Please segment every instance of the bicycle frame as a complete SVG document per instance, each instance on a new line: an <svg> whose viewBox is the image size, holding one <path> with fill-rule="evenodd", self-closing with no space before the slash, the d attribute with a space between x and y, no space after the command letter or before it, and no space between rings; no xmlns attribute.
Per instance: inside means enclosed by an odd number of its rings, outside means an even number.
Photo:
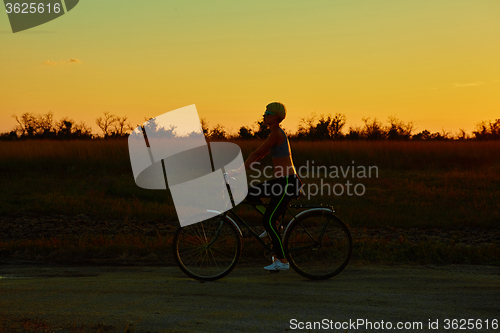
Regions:
<svg viewBox="0 0 500 333"><path fill-rule="evenodd" d="M286 257L295 271L304 277L316 280L328 279L341 272L346 266L352 254L352 238L347 225L340 218L336 216L333 207L329 205L317 205L289 204L277 218L284 230L281 237ZM226 207L222 211L214 210L208 210L206 229L202 220L200 227L187 227L186 232L181 226L176 232L173 243L174 256L177 264L181 270L189 276L196 279L211 281L224 277L232 271L240 258L243 236L241 224L246 227L245 237L252 237L258 240L264 249L264 255L266 259L273 250L268 238L261 239L256 232L256 223L246 223L242 216L247 217L247 211L238 211L232 196L230 201L226 199ZM243 200L242 204L249 205L263 216L267 216L263 208L270 209L270 202L250 201ZM228 191L223 191L223 195L232 195L229 187L227 174L225 174L226 183ZM250 216L253 221L255 216Z"/></svg>
<svg viewBox="0 0 500 333"><path fill-rule="evenodd" d="M290 205L286 207L286 211L282 215L280 224L284 222L287 212L293 217L288 223L283 234L285 234L292 222L298 218L303 214L309 212L313 210L323 210L333 212L335 212L332 206L318 205ZM238 223L235 222L235 220L244 225L249 232L250 232L251 236L258 240L264 247L267 251L272 251L272 248L262 240L246 222L235 212L234 208L221 214L221 226L222 228L223 219L226 217L236 226L242 236L241 230ZM266 207L270 204L266 203L253 203L244 201L239 204L249 205L253 207L253 208L262 215L264 214L258 210L256 206L262 206ZM315 243L320 244L323 236L325 232L326 223L321 232L318 240L314 240L313 236L306 230L307 233ZM293 213L290 208L303 209L308 209L297 214ZM220 227L212 241L208 246L209 246L215 242L220 232Z"/></svg>
<svg viewBox="0 0 500 333"><path fill-rule="evenodd" d="M254 231L233 209L232 209L224 213L223 213L223 217L227 217L233 221L234 224L234 220L231 218L236 218L237 221L245 226L247 230L251 233L252 236L256 239L263 245L266 250L271 251L272 251L268 244L265 243ZM269 205L266 203L252 203L244 201L240 204L244 204L252 206L256 211L263 215L256 207L257 206L263 206L267 207ZM238 224L235 223L238 228L239 228Z"/></svg>
<svg viewBox="0 0 500 333"><path fill-rule="evenodd" d="M282 215L280 224L282 224L285 219L287 212L293 216L288 223L284 231L283 235L286 233L291 223L303 214L312 210L326 210L335 213L334 208L330 205L310 205L297 204L293 205L288 205L285 211ZM221 225L217 231L216 235L208 247L216 241L221 229L224 218L227 217L236 227L242 236L241 230L233 218L235 218L239 223L243 224L253 237L259 241L267 251L273 251L253 230L232 208L222 213L221 221ZM263 206L267 208L269 204L267 203L256 203L244 201L239 204L249 205L262 215L264 215L261 211L257 209L257 206ZM306 230L305 231L316 244L321 244L321 241L326 229L326 223L321 232L318 240L314 240L313 236ZM229 178L226 172L224 172L225 185L230 193L231 189ZM297 214L293 213L289 208L304 209L308 209Z"/></svg>

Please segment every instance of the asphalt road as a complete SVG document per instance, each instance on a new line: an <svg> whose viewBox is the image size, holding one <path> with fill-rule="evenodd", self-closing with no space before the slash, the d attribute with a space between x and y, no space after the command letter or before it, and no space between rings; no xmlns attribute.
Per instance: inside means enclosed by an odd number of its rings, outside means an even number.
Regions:
<svg viewBox="0 0 500 333"><path fill-rule="evenodd" d="M188 278L176 267L72 267L36 265L0 264L0 320L5 322L14 318L37 318L62 327L71 323L87 323L111 325L118 332L224 332L266 332L307 331L309 321L312 329L315 321L331 331L346 332L388 332L389 322L393 332L473 332L500 332L500 328L493 329L491 324L495 319L500 321L500 267L469 266L415 267L350 266L338 276L326 281L308 281L293 271L270 274L262 269L263 264L252 267L239 266L227 277L215 282L201 283ZM446 320L474 319L473 326L468 321L465 330L446 329ZM429 330L429 322L437 323L439 329ZM477 319L481 320L482 328L478 330ZM398 322L408 328L397 329ZM453 328L451 320L448 325Z"/></svg>

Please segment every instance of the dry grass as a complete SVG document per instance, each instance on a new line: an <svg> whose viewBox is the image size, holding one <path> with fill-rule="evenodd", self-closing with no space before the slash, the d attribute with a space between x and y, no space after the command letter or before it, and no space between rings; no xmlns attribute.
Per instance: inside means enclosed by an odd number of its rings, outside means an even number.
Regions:
<svg viewBox="0 0 500 333"><path fill-rule="evenodd" d="M81 333L100 333L117 332L116 328L110 325L105 325L100 323L96 324L85 324L73 322L74 323L60 324L54 324L37 317L31 317L11 318L0 316L0 333L52 333L58 332ZM134 332L126 330L123 332Z"/></svg>
<svg viewBox="0 0 500 333"><path fill-rule="evenodd" d="M4 256L17 260L35 262L79 263L98 264L109 263L151 265L174 265L172 250L172 235L168 236L147 237L142 235L121 235L112 236L96 235L52 237L48 239L24 240L16 240L0 242L0 248L4 251ZM500 265L500 247L495 244L487 244L476 246L457 244L457 239L443 239L435 241L430 240L414 242L401 237L397 240L366 238L354 239L354 248L351 263L440 265L444 264ZM262 261L264 257L264 247L254 239L244 238L243 243L243 250L240 263Z"/></svg>
<svg viewBox="0 0 500 333"><path fill-rule="evenodd" d="M173 235L163 236L159 234L155 237L146 236L139 234L99 235L86 234L70 236L65 235L31 240L13 240L0 242L0 247L10 258L26 261L47 261L67 263L73 262L78 263L86 262L93 263L117 262L126 263L132 263L139 260L143 264L164 264L173 262L171 245Z"/></svg>
<svg viewBox="0 0 500 333"><path fill-rule="evenodd" d="M341 216L352 225L369 227L391 225L397 227L449 227L467 225L472 226L495 227L500 220L500 205L497 199L500 186L500 142L480 142L474 141L452 142L354 142L292 142L294 162L297 168L307 165L348 167L353 165L378 167L378 178L325 178L311 177L302 179L307 186L320 185L321 180L330 184L347 182L362 183L367 190L363 196L336 195L331 191L312 197L302 197L301 201L315 204L321 202L334 205ZM28 211L45 214L55 213L69 215L85 214L93 217L124 219L143 218L176 221L175 211L169 191L144 190L135 186L130 165L126 140L76 141L37 141L0 142L0 172L4 190L0 196L0 214ZM259 145L259 141L238 141L245 157ZM266 157L264 163L271 164L270 158Z"/></svg>
<svg viewBox="0 0 500 333"><path fill-rule="evenodd" d="M131 169L128 155L127 140L121 140L65 141L45 140L28 140L26 141L0 142L0 155L5 157L0 162L0 170L7 172L17 173L21 171L39 173L62 173L62 176L69 174L112 174L131 173Z"/></svg>
<svg viewBox="0 0 500 333"><path fill-rule="evenodd" d="M322 142L291 142L294 162L298 168L308 162L314 161L315 165L351 165L352 161L357 165L375 165L382 169L415 170L458 170L496 167L500 167L500 141L419 141L415 142L385 141L376 142L368 141L326 141ZM128 154L127 139L115 140L69 141L34 140L7 142L0 142L0 170L7 172L31 171L38 172L92 173L107 174L132 174ZM242 150L244 157L260 145L261 141L236 141ZM264 160L270 162L270 157Z"/></svg>
<svg viewBox="0 0 500 333"><path fill-rule="evenodd" d="M300 165L304 164L306 160L316 160L317 164L332 165L350 164L353 159L359 164L368 163L395 168L401 167L415 169L439 166L451 168L458 167L476 167L494 163L500 163L500 156L496 153L500 147L500 141L353 141L330 141L312 142L300 141L291 143L295 164ZM114 159L118 162L129 161L128 153L127 140L123 139L113 140L71 141L42 140L10 141L0 141L0 155L3 156L2 166L7 162L18 161L28 162L36 160L49 160L54 163L66 161L72 163L83 160L89 161L93 160L102 161L112 166ZM247 156L260 145L261 141L249 140L251 141L234 141L241 147L243 154Z"/></svg>
<svg viewBox="0 0 500 333"><path fill-rule="evenodd" d="M412 243L402 237L400 240L396 241L365 239L359 239L355 241L352 261L356 263L378 263L391 265L396 264L436 265L451 264L493 265L500 265L500 247L494 244L479 246L457 245L455 240L451 239L446 242L424 241L417 243Z"/></svg>

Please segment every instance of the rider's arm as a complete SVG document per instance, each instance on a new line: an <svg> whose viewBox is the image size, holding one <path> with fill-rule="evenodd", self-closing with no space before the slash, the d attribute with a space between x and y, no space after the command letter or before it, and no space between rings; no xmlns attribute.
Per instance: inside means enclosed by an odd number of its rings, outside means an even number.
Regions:
<svg viewBox="0 0 500 333"><path fill-rule="evenodd" d="M271 133L266 140L258 149L251 153L247 159L244 164L245 170L250 168L252 164L259 161L265 157L270 151L271 148L281 139L280 134L280 132L276 131L271 132Z"/></svg>
<svg viewBox="0 0 500 333"><path fill-rule="evenodd" d="M275 131L270 134L266 140L258 149L251 153L243 165L237 169L233 170L233 173L236 174L240 173L244 170L249 169L252 164L259 161L267 155L272 147L281 139L279 131Z"/></svg>

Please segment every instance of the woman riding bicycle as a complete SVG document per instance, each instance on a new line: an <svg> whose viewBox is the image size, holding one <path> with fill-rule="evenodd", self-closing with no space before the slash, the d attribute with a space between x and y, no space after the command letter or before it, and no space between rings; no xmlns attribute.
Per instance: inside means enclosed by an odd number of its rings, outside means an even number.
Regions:
<svg viewBox="0 0 500 333"><path fill-rule="evenodd" d="M271 198L263 218L263 225L267 233L271 238L276 259L271 265L264 267L267 270L285 270L289 268L289 264L285 256L284 250L280 235L277 229L277 223L278 217L284 213L289 202L300 195L302 183L296 172L293 162L289 142L285 132L281 129L280 124L286 116L286 109L284 105L277 102L267 104L263 122L270 128L271 132L265 142L256 150L250 154L244 164L244 168L248 169L255 163L259 161L263 158L270 152L272 157L274 170L274 179L249 187L248 195L246 199L251 202L263 203L261 198ZM264 233L261 237L267 235Z"/></svg>

